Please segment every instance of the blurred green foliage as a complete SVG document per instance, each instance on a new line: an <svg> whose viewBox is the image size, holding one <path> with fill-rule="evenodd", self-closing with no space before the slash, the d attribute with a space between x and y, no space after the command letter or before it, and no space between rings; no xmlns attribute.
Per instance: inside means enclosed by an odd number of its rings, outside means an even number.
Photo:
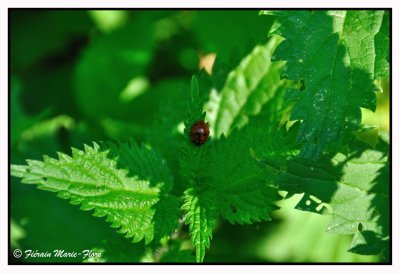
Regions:
<svg viewBox="0 0 400 273"><path fill-rule="evenodd" d="M178 171L178 162L174 152L179 148L171 139L181 138L182 122L189 96L189 79L192 74L197 73L206 56L210 54L217 54L214 70L224 62L232 68L253 48L248 46L267 41L267 32L272 23L271 17L259 16L257 10L240 11L236 10L225 11L155 10L105 11L63 10L14 10L10 10L10 56L11 88L10 92L11 114L11 163L18 164L27 158L40 159L44 153L54 157L56 150L70 154L70 147L80 147L92 141L115 139L124 140L131 138L151 144L166 158L173 173ZM105 261L124 262L149 261L144 254L147 250L143 243L134 244L117 234L103 219L96 218L50 193L36 190L33 186L21 184L16 178L11 178L11 248L36 249L40 251L97 249L105 253ZM342 262L377 261L376 256L361 256L345 252L351 238L328 235L323 231L327 221L312 215L305 217L297 211L281 209L274 217L274 222L247 226L235 226L217 222L212 246L204 262ZM383 107L388 107L388 84L382 83ZM25 262L60 262L60 259L36 258ZM187 235L181 242L183 248L190 248L190 240ZM186 187L178 181L174 190L180 192ZM218 75L212 74L213 84L221 85ZM82 261L81 257L61 260L61 262ZM377 124L373 116L365 124ZM172 253L160 255L160 261ZM229 71L218 70L221 75ZM289 199L287 204L296 204ZM381 128L388 129L387 123ZM380 114L388 112L386 108ZM184 226L183 233L188 232ZM192 259L188 253L187 260Z"/></svg>

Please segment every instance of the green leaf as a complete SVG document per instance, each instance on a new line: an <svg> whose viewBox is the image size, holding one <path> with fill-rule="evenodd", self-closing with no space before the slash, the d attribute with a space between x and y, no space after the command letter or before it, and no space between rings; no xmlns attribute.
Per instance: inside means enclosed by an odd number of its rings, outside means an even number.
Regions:
<svg viewBox="0 0 400 273"><path fill-rule="evenodd" d="M74 121L71 117L64 115L60 115L49 119L47 119L33 125L22 133L21 137L24 141L28 141L41 136L46 136L55 134L55 132L61 128L65 128L67 130L71 130L74 126Z"/></svg>
<svg viewBox="0 0 400 273"><path fill-rule="evenodd" d="M18 141L17 150L26 157L34 158L35 159L41 158L44 153L55 156L57 150L65 150L69 148L66 143L66 137L76 126L75 121L70 116L61 115L38 121L27 129L23 131Z"/></svg>
<svg viewBox="0 0 400 273"><path fill-rule="evenodd" d="M113 228L120 228L119 232L125 234L126 238L133 237L134 243L144 239L146 243L150 243L154 238L158 240L163 236L170 235L177 224L178 203L175 197L167 195L172 185L172 177L166 164L155 152L144 147L139 147L133 140L131 143L118 145L105 143L102 147L95 143L93 147L85 145L84 151L72 148L72 157L58 152L58 160L45 156L43 161L27 160L28 165L11 165L11 175L22 178L22 182L28 184L37 184L39 189L57 192L59 197L70 200L71 204L81 204L81 210L94 210L94 216L100 217L107 216L106 221L111 222ZM166 214L170 216L167 220L163 218ZM159 201L163 205L160 210Z"/></svg>
<svg viewBox="0 0 400 273"><path fill-rule="evenodd" d="M382 11L352 11L350 10L345 12L345 17L343 25L342 36L343 42L348 52L351 72L350 76L351 80L351 87L349 96L350 100L348 113L357 117L357 123L348 129L352 131L357 130L361 120L361 115L359 107L367 108L375 112L376 104L376 96L374 91L378 91L378 87L374 83L374 67L375 57L374 38L380 27L384 12Z"/></svg>
<svg viewBox="0 0 400 273"><path fill-rule="evenodd" d="M304 261L323 262L342 262L353 263L378 262L380 257L358 255L347 251L351 242L351 237L335 234L325 232L325 228L329 222L329 217L322 217L318 214L293 209L300 200L303 195L299 194L278 203L282 208L274 213L274 218L279 220L272 223L274 226L268 234L260 240L260 238L252 244L252 247L258 250L258 253L269 260L299 262Z"/></svg>
<svg viewBox="0 0 400 273"><path fill-rule="evenodd" d="M279 117L278 108L273 108L274 102L282 100L283 91L279 93L268 105L271 110L258 118L252 118L248 124L241 129L233 131L227 138L223 137L210 146L209 151L206 172L198 171L197 178L201 181L207 181L211 190L216 192L218 210L221 216L231 223L248 224L255 222L270 221L269 213L278 208L274 203L280 199L276 189L270 183L288 158L296 154L296 148L293 144L295 130L288 131L283 127L278 128L278 122L274 119ZM266 168L260 162L259 157L263 157L264 161L272 162L272 167ZM269 115L270 121L265 117Z"/></svg>
<svg viewBox="0 0 400 273"><path fill-rule="evenodd" d="M375 148L379 138L379 127L375 126L363 126L361 129L354 133L356 139L364 142L368 144L373 148Z"/></svg>
<svg viewBox="0 0 400 273"><path fill-rule="evenodd" d="M290 115L291 120L302 120L297 141L301 144L301 157L312 159L318 158L320 154L330 147L339 147L344 144L350 133L358 128L361 122L361 106L374 111L376 100L374 92L377 89L373 83L374 61L374 36L379 28L383 11L338 11L334 12L320 11L265 11L261 13L277 16L277 22L272 28L270 34L277 34L286 39L276 48L273 57L273 61L284 60L286 64L282 73L283 78L302 82L305 87L298 90L289 89L286 96L297 101Z"/></svg>
<svg viewBox="0 0 400 273"><path fill-rule="evenodd" d="M277 89L283 86L284 82L280 80L280 72L283 65L282 61L273 63L270 61L272 53L281 39L275 37L270 39L268 43L256 46L251 53L244 58L236 68L229 73L224 86L220 92L217 105L213 105L213 111L216 113L215 120L210 119L210 126L218 138L222 134L228 135L232 129L241 127L247 123L248 117L259 113L263 105L273 97Z"/></svg>
<svg viewBox="0 0 400 273"><path fill-rule="evenodd" d="M205 238L211 237L211 226L218 214L231 223L250 224L254 222L267 221L271 220L269 213L278 207L274 204L280 197L276 189L270 183L285 160L289 156L296 155L295 148L291 147L289 143L293 143L294 136L293 132L286 133L283 127L281 134L277 133L272 129L269 133L268 128L274 128L272 124L268 124L263 118L250 123L241 129L233 132L228 138L224 137L201 147L199 152L191 157L191 163L180 167L191 167L188 178L192 180L193 189L189 192L184 204L193 242L196 247L196 255L201 262L204 257L204 252L209 243ZM277 167L265 168L257 159L257 155L264 156L271 162L276 162ZM193 216L188 208L198 211L197 219ZM201 227L207 225L207 232ZM192 203L199 204L196 206Z"/></svg>
<svg viewBox="0 0 400 273"><path fill-rule="evenodd" d="M375 36L375 55L376 53L375 60L375 71L374 69L375 78L383 77L384 78L389 78L390 59L389 51L390 47L389 28L389 11L386 10L383 17L381 25L379 31Z"/></svg>
<svg viewBox="0 0 400 273"><path fill-rule="evenodd" d="M189 229L193 244L196 250L196 262L202 262L204 258L206 248L209 248L210 244L210 240L212 237L212 230L215 225L217 215L213 203L214 197L207 194L200 194L196 193L194 189L188 189L184 194L184 204L181 208L186 212L185 219L185 223L189 225Z"/></svg>
<svg viewBox="0 0 400 273"><path fill-rule="evenodd" d="M190 99L190 94L187 90L188 84L182 80L175 80L163 85L163 91L169 94L167 95L159 106L159 109L154 117L151 127L146 136L147 141L165 156L168 161L170 163L174 156L176 159L176 149L171 149L171 145L179 150L179 146L181 143L181 136L182 134L179 129L180 124L184 122L188 103ZM170 156L166 157L165 154L171 154Z"/></svg>
<svg viewBox="0 0 400 273"><path fill-rule="evenodd" d="M202 120L204 119L205 115L203 112L202 102L200 98L200 94L198 82L196 77L194 76L193 75L191 82L191 100L189 105L191 106L188 113L188 117L185 122L185 132L189 134L189 126L186 126L187 125L191 125L197 121Z"/></svg>
<svg viewBox="0 0 400 273"><path fill-rule="evenodd" d="M199 159L199 155L203 153L204 149L199 148L194 146L191 142L190 135L190 127L198 121L204 120L206 115L203 111L203 107L202 103L200 99L198 82L196 77L193 75L191 83L191 95L188 109L184 123L184 135L185 141L182 147L182 151L180 161L179 160L181 173L184 177L188 178L190 183L193 183L193 180L196 174L196 169L198 165L203 163ZM208 146L208 142L202 146L203 147Z"/></svg>
<svg viewBox="0 0 400 273"><path fill-rule="evenodd" d="M129 169L128 176L138 176L138 178L149 181L151 186L154 186L160 189L163 197L159 199L158 203L154 205L155 213L153 218L154 226L154 236L157 241L161 239L165 236L169 236L173 230L177 228L177 219L179 218L180 214L179 208L180 204L177 197L169 194L173 186L173 177L167 164L161 156L153 150L146 148L143 144L140 148L133 140L129 143L117 144L109 143L102 146L110 149L108 156L117 162L117 167L120 169Z"/></svg>
<svg viewBox="0 0 400 273"><path fill-rule="evenodd" d="M227 84L238 81L253 82L251 87L243 97L243 109L259 108L252 112L239 110L234 113L234 117L245 117L247 125L243 124L241 129L235 130L229 126L225 127L231 132L228 137L212 138L201 146L193 146L188 136L191 125L201 117L209 121L209 116L205 117L197 95L197 85L192 83L192 105L185 124L185 135L186 141L182 148L182 155L180 163L181 173L189 182L191 186L184 204L187 217L185 221L189 224L193 243L196 248L197 261L202 261L211 236L213 223L218 215L232 223L246 224L270 220L269 212L277 208L273 203L280 198L276 189L270 183L280 167L284 165L286 158L296 154L296 148L293 144L294 129L287 132L284 126L279 127L280 121L287 107L283 105L283 89L273 79L269 84L270 89L266 87L263 77L279 77L278 67L268 65L266 70L262 65L269 62L262 51L271 52L274 42L270 42L267 47L257 47L239 66L235 71L241 71L233 74ZM264 168L257 158L262 156L274 164L272 168ZM218 109L217 114L234 104L227 99ZM230 93L240 94L239 89L225 88L223 92L228 98ZM201 230L203 226L207 226L207 232ZM255 61L262 55L262 62ZM259 81L264 83L257 88ZM198 213L192 214L195 209ZM227 121L232 123L233 119Z"/></svg>
<svg viewBox="0 0 400 273"><path fill-rule="evenodd" d="M344 19L342 33L342 38L347 49L350 59L352 69L357 69L362 70L370 76L373 76L374 70L375 55L374 38L379 31L384 13L383 10L378 11L370 10L349 10L344 13Z"/></svg>
<svg viewBox="0 0 400 273"><path fill-rule="evenodd" d="M379 254L387 243L389 231L388 226L389 220L386 215L389 210L388 205L388 187L389 183L388 168L388 144L380 140L376 150L371 149L368 145L360 142L353 145L349 155L338 153L333 158L323 157L317 162L301 159L289 161L287 167L287 171L279 175L276 181L280 189L293 193L304 193L303 197L297 205L297 209L319 213L332 215L332 219L327 228L328 232L340 234L354 234L353 240L350 251L362 254Z"/></svg>

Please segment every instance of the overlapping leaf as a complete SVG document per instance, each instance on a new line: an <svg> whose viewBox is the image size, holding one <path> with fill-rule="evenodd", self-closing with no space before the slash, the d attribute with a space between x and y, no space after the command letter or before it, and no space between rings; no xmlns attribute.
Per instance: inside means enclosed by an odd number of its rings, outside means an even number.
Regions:
<svg viewBox="0 0 400 273"><path fill-rule="evenodd" d="M378 32L375 36L375 54L376 52L375 61L375 68L374 72L375 74L375 78L383 77L385 78L389 78L390 56L389 52L390 48L389 17L389 11L385 11L382 21L382 24Z"/></svg>
<svg viewBox="0 0 400 273"><path fill-rule="evenodd" d="M186 193L186 198L183 208L186 213L186 221L189 225L193 243L196 249L196 257L198 262L202 261L212 235L212 229L217 216L221 216L232 223L249 224L255 222L270 220L269 213L277 208L273 203L280 198L276 189L270 184L272 176L287 157L295 153L296 148L290 145L293 141L284 142L286 138L292 137L294 133L287 135L286 129L278 127L280 119L285 108L283 104L283 89L279 77L279 66L268 66L264 69L263 64L268 63L270 54L276 43L276 39L263 46L259 46L248 56L230 76L221 94L223 99L215 109L218 117L217 122L221 124L220 130L212 121L210 127L214 137L200 147L190 144L189 133L191 125L196 121L209 118L204 115L198 94L196 81L193 81L191 110L185 123L185 134L186 142L182 149L181 172L185 178L189 180L192 186ZM263 168L257 160L259 156L264 156L272 162L276 162L273 168ZM228 137L223 136L219 138L215 131L230 133ZM234 105L238 98L241 102L237 109ZM270 75L273 80L264 80ZM251 116L262 113L258 118ZM235 126L242 128L234 130ZM240 88L246 88L245 92ZM246 120L238 122L242 118Z"/></svg>
<svg viewBox="0 0 400 273"><path fill-rule="evenodd" d="M362 254L377 254L387 249L388 237L388 220L387 216L388 206L388 190L389 186L388 171L388 144L381 140L376 151L371 149L366 144L358 143L352 147L352 152L347 156L338 152L333 158L327 157L321 158L319 162L314 162L302 159L293 160L288 162L287 171L279 175L276 181L280 188L291 193L304 193L303 197L296 207L297 209L332 215L332 220L327 228L328 232L343 234L355 234L350 251ZM370 238L370 242L366 242L365 237Z"/></svg>
<svg viewBox="0 0 400 273"><path fill-rule="evenodd" d="M247 123L249 116L255 115L259 113L262 106L272 98L277 90L283 86L284 82L280 80L280 73L283 63L279 62L272 63L270 59L275 48L280 41L279 37L274 37L265 44L256 46L249 55L244 58L237 67L230 72L227 78L224 86L220 92L217 104L213 106L211 116L216 115L210 121L210 126L217 138L223 134L228 135L232 129L241 127Z"/></svg>
<svg viewBox="0 0 400 273"><path fill-rule="evenodd" d="M295 100L296 104L291 114L291 120L303 120L299 131L298 140L302 145L301 156L308 159L316 158L331 146L340 146L352 131L359 127L361 120L361 107L375 110L375 87L373 83L374 63L375 54L374 49L374 37L381 25L383 11L338 11L334 12L320 11L264 11L263 14L277 16L277 21L270 34L278 34L286 39L275 50L272 60L282 60L287 61L281 77L302 83L300 90L292 89L288 90L286 96L288 100Z"/></svg>
<svg viewBox="0 0 400 273"><path fill-rule="evenodd" d="M55 159L45 156L43 161L28 160L26 165L11 165L12 176L21 177L23 183L32 184L37 184L40 189L57 192L59 197L69 199L72 204L81 204L81 210L94 210L94 215L100 217L107 216L107 221L112 223L112 227L119 228L119 233L124 233L126 237L133 237L134 242L144 239L146 243L170 234L177 225L178 202L176 198L167 194L172 186L172 177L166 164L157 154L143 146L139 147L133 140L130 144L115 145L111 144L89 146L85 146L84 152L73 148L71 157L64 154L58 153L59 158ZM169 216L166 220L165 215Z"/></svg>

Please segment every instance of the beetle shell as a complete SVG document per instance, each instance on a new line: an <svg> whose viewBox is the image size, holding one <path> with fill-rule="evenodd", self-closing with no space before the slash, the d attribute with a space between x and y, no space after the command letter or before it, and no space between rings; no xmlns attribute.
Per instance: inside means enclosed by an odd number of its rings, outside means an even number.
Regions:
<svg viewBox="0 0 400 273"><path fill-rule="evenodd" d="M190 137L191 141L194 145L199 146L205 143L207 140L209 136L209 129L208 124L203 121L197 121L191 128L190 133Z"/></svg>

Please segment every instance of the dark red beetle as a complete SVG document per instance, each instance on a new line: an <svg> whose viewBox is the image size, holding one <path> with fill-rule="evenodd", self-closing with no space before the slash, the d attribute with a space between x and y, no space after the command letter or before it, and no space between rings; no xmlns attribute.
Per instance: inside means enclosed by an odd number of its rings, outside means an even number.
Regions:
<svg viewBox="0 0 400 273"><path fill-rule="evenodd" d="M197 146L199 146L205 143L207 140L209 136L209 129L208 124L203 121L198 121L192 126L190 132L190 136L191 142Z"/></svg>

